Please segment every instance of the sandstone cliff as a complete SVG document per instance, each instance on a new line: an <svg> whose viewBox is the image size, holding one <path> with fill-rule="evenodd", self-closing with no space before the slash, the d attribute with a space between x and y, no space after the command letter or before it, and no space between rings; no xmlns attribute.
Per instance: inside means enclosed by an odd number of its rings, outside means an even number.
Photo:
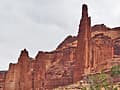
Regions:
<svg viewBox="0 0 120 90"><path fill-rule="evenodd" d="M47 52L39 51L35 58L33 58L29 57L28 51L26 49L22 50L19 58L18 59L18 63L14 64L11 63L9 66L9 70L6 72L0 73L0 77L2 86L2 90L50 90L59 86L69 85L70 84L78 81L81 80L83 75L87 75L87 74L99 72L102 70L106 70L112 67L113 65L120 64L120 59L118 59L120 56L120 29L119 27L115 28L110 28L102 24L91 26L91 20L89 16L88 15L88 10L87 5L84 4L82 8L82 16L80 22L78 35L76 36L68 36L55 50L51 52Z"/></svg>

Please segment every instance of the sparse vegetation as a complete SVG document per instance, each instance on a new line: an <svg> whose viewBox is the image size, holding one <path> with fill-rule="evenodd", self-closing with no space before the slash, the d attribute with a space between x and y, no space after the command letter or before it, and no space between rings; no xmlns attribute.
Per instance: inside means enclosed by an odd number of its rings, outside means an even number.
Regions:
<svg viewBox="0 0 120 90"><path fill-rule="evenodd" d="M107 73L102 72L98 74L93 75L89 75L87 81L89 83L85 84L80 84L80 82L76 83L77 84L69 85L64 87L60 87L57 89L53 89L56 90L101 90L101 88L105 88L102 90L119 90L120 88L119 84L118 83L116 84L111 81L111 78L116 77L118 77L119 79L120 75L120 65L116 65L118 66L113 66L111 69L110 74L105 74Z"/></svg>
<svg viewBox="0 0 120 90"><path fill-rule="evenodd" d="M91 90L99 90L104 87L105 88L107 89L109 85L108 78L106 74L102 72L102 73L94 75L88 76L88 78Z"/></svg>
<svg viewBox="0 0 120 90"><path fill-rule="evenodd" d="M114 77L120 77L120 65L116 65L118 66L113 66L111 70L111 76Z"/></svg>

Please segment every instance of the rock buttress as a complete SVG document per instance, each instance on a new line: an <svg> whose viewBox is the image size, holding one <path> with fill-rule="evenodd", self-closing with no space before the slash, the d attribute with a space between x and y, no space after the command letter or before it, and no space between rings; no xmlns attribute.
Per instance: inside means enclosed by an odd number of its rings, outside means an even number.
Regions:
<svg viewBox="0 0 120 90"><path fill-rule="evenodd" d="M90 43L91 31L90 33L91 27L91 21L89 16L88 18L88 10L87 5L84 4L82 8L82 17L80 22L78 35L77 38L78 41L76 51L76 63L74 73L74 82L75 82L81 79L82 74L86 72L87 69L88 71L89 65L89 59Z"/></svg>
<svg viewBox="0 0 120 90"><path fill-rule="evenodd" d="M28 55L28 53L25 48L21 53L20 58L19 56L18 63L16 64L11 64L9 65L9 69L6 75L5 82L5 89L3 90L30 90L32 87L32 81L31 72L30 67L31 69L30 63L30 59Z"/></svg>

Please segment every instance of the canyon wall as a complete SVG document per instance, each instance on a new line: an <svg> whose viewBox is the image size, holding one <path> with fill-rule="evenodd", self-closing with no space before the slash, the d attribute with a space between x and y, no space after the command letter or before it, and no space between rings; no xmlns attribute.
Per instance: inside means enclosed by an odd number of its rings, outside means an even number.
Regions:
<svg viewBox="0 0 120 90"><path fill-rule="evenodd" d="M51 90L59 86L69 85L70 84L78 81L81 80L83 75L86 75L91 73L95 73L111 68L113 65L120 64L120 29L119 27L115 28L109 28L102 24L91 26L91 19L88 15L88 10L87 5L84 4L82 7L82 15L79 26L79 31L77 36L68 36L55 50L51 52L47 52L39 51L35 58L31 58L28 53L27 49L22 50L19 58L18 59L18 63L14 64L10 63L8 71L2 72L1 70L0 75L0 90Z"/></svg>

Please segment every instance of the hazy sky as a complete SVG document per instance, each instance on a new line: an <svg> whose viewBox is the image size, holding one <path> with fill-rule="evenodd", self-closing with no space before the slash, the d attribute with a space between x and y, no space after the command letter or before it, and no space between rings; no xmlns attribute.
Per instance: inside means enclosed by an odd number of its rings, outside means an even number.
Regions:
<svg viewBox="0 0 120 90"><path fill-rule="evenodd" d="M27 48L31 57L35 57L35 56L39 50L48 51L54 50L61 41L63 41L66 36L70 34L72 35L76 35L78 31L79 20L81 16L81 9L83 1L87 3L89 8L89 15L91 16L92 20L92 25L99 23L103 23L110 27L113 27L120 26L120 0L0 0L0 70L4 70L8 69L8 66L10 62L14 63L17 62L20 52L22 49Z"/></svg>

